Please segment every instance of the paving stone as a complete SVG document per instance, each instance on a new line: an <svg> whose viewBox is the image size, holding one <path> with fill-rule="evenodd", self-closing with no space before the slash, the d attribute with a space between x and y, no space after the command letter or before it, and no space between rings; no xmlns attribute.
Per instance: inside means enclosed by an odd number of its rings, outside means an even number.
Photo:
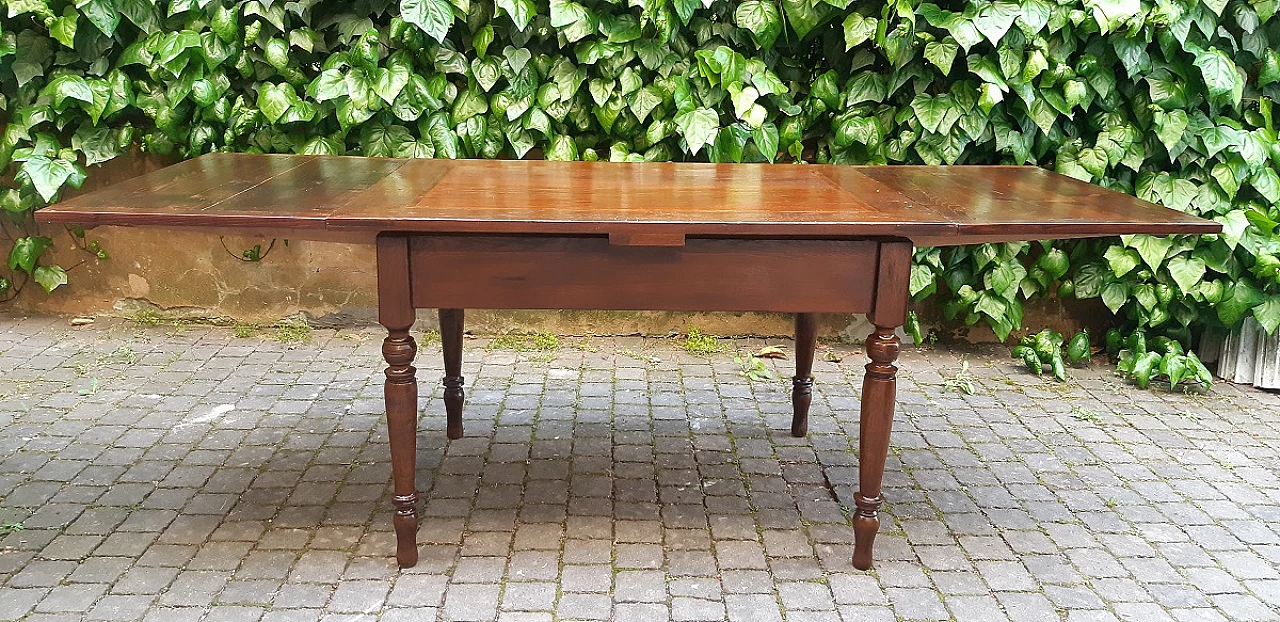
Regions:
<svg viewBox="0 0 1280 622"><path fill-rule="evenodd" d="M257 337L242 341L221 327L143 328L107 319L72 332L52 319L0 316L0 366L24 380L17 405L0 414L0 521L22 521L27 529L0 537L0 620L238 620L363 622L413 620L748 620L806 622L944 619L975 620L1159 621L1276 620L1280 615L1280 478L1275 475L1280 396L1224 384L1203 397L1137 391L1118 382L1104 365L1074 370L1071 384L1050 386L1025 377L998 347L902 351L898 403L874 571L850 568L861 361L818 362L809 437L791 438L786 386L748 382L725 357L695 358L667 340L594 338L588 349L569 344L550 354L466 347L468 436L448 442L441 435L439 345L423 345L419 486L425 491L418 568L395 568L378 329L316 330L312 343L285 345ZM109 356L125 344L139 353L138 361L96 369L105 390L91 396L68 390L78 362ZM961 396L938 388L959 370L958 355L967 357L976 391ZM1076 404L1103 414L1102 422L1077 422L1068 415ZM200 421L222 403L235 406L224 418ZM6 376L0 397L16 391Z"/></svg>

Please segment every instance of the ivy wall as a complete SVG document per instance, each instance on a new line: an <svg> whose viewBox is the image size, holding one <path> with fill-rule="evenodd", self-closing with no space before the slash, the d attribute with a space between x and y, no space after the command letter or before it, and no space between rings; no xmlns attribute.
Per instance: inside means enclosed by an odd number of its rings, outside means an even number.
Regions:
<svg viewBox="0 0 1280 622"><path fill-rule="evenodd" d="M0 298L32 282L49 290L67 282L67 273L43 256L54 232L36 230L30 213L92 174L97 164L138 146L150 152L191 156L217 150L409 157L826 162L841 164L1034 164L1223 222L1223 236L1150 237L918 250L910 286L917 299L935 295L950 318L989 323L1002 337L1021 324L1022 300L1039 296L1098 298L1128 321L1177 335L1207 324L1233 325L1252 313L1271 331L1280 323L1280 251L1276 230L1280 214L1280 157L1271 105L1280 92L1280 27L1275 0L900 0L889 2L858 0L251 0L0 0L0 169L7 272L0 280ZM88 252L107 255L74 230L70 233Z"/></svg>

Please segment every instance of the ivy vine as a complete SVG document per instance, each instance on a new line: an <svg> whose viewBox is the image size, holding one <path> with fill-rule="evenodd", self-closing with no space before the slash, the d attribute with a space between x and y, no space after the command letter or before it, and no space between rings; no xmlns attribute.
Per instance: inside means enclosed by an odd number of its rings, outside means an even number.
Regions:
<svg viewBox="0 0 1280 622"><path fill-rule="evenodd" d="M342 3L313 0L0 0L0 170L6 171L0 195L9 272L0 279L0 296L31 279L49 291L67 282L66 271L44 256L52 241L36 229L30 213L83 182L91 167L134 148L189 157L215 150L408 157L495 157L636 161L675 160L1037 165L1221 222L1223 235L1118 238L917 249L910 287L916 300L936 295L949 318L988 323L1002 339L1021 326L1022 302L1035 297L1098 298L1130 323L1179 337L1204 324L1232 326L1251 314L1270 332L1280 325L1280 154L1271 103L1280 93L1280 27L1275 0L895 0L356 0Z"/></svg>

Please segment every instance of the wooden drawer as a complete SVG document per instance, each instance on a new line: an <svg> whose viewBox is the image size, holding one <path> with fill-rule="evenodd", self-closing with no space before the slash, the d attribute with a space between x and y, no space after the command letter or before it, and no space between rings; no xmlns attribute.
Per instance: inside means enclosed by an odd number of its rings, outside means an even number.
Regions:
<svg viewBox="0 0 1280 622"><path fill-rule="evenodd" d="M413 306L419 308L565 309L806 312L868 312L872 304L877 261L877 242L865 240L707 239L690 238L678 247L612 246L606 237L486 236L419 235L410 237L410 257Z"/></svg>

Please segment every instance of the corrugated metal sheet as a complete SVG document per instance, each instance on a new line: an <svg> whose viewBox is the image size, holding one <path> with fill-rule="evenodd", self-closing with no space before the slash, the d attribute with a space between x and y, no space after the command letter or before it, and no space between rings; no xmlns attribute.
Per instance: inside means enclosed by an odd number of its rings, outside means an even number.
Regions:
<svg viewBox="0 0 1280 622"><path fill-rule="evenodd" d="M1280 335L1268 336L1258 322L1253 318L1247 318L1240 328L1228 334L1222 342L1217 373L1218 377L1235 383L1250 384L1260 388L1271 389L1280 389Z"/></svg>

